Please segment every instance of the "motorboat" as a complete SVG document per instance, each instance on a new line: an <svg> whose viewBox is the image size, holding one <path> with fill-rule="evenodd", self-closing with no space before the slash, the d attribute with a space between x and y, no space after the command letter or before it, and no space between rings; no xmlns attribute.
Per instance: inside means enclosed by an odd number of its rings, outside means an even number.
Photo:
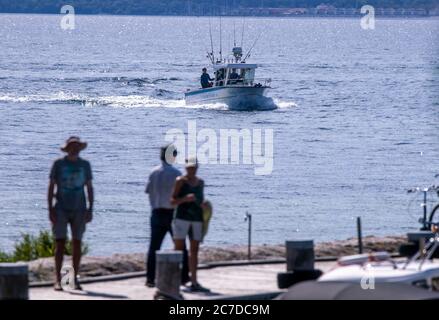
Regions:
<svg viewBox="0 0 439 320"><path fill-rule="evenodd" d="M214 60L213 54L208 54L211 58L212 66L214 73L213 81L206 88L188 89L185 93L185 99L186 105L225 104L231 110L269 110L277 108L272 98L266 96L271 86L271 79L257 79L255 76L258 65L246 63L246 58L243 59L243 51L241 47L234 47L232 51L233 58L229 59L221 59L217 61Z"/></svg>
<svg viewBox="0 0 439 320"><path fill-rule="evenodd" d="M399 283L411 285L433 291L439 292L439 262L433 258L435 252L439 246L439 234L436 232L432 238L428 239L426 245L420 248L419 252L413 256L406 259L396 259L386 252L382 252L349 256L343 257L339 259L335 268L321 276L317 281L322 282L344 282L355 283L366 289L372 289L376 283Z"/></svg>

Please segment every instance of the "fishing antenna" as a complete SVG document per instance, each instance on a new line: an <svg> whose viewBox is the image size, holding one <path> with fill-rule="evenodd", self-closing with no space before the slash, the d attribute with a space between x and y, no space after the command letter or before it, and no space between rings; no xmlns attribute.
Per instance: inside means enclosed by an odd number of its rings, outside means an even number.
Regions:
<svg viewBox="0 0 439 320"><path fill-rule="evenodd" d="M262 34L262 30L261 32L257 38L255 40L253 44L246 55L245 56L243 60L245 63L245 60L249 57L252 50L255 46L260 38Z"/></svg>
<svg viewBox="0 0 439 320"><path fill-rule="evenodd" d="M213 65L215 62L214 53L213 40L212 35L211 20L209 17L209 30L211 46L211 51L210 55L209 55Z"/></svg>
<svg viewBox="0 0 439 320"><path fill-rule="evenodd" d="M245 17L243 17L242 33L241 42L241 46L243 49L244 39L245 23Z"/></svg>
<svg viewBox="0 0 439 320"><path fill-rule="evenodd" d="M220 15L220 53L219 51L220 57L221 62L222 60L222 18Z"/></svg>
<svg viewBox="0 0 439 320"><path fill-rule="evenodd" d="M233 24L234 28L234 47L236 47L236 23L234 20L234 26Z"/></svg>

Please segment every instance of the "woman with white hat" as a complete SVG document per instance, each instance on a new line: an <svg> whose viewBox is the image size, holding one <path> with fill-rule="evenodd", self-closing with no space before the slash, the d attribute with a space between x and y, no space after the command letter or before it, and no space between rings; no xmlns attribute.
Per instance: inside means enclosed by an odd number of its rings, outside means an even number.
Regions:
<svg viewBox="0 0 439 320"><path fill-rule="evenodd" d="M171 203L176 206L173 224L173 234L176 250L184 250L186 237L189 235L190 241L189 266L191 277L191 291L210 291L198 284L197 277L198 253L199 245L203 238L203 223L204 181L196 176L198 164L195 158L186 159L186 174L177 178L172 197L171 198Z"/></svg>

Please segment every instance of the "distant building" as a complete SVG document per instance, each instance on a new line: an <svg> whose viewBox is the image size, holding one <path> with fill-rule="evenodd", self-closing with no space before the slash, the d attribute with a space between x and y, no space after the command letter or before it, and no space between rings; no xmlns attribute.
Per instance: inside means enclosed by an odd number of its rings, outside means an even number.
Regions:
<svg viewBox="0 0 439 320"><path fill-rule="evenodd" d="M235 15L260 16L273 16L284 17L307 16L358 16L362 15L360 8L337 8L331 5L321 4L314 8L294 8L282 7L278 8L256 7L240 7L237 9L231 11L230 14ZM375 14L378 16L402 16L407 17L414 16L412 17L434 15L439 15L439 7L433 10L419 9L407 9L398 8L400 9L388 8L375 8Z"/></svg>
<svg viewBox="0 0 439 320"><path fill-rule="evenodd" d="M317 14L321 14L325 15L330 14L336 14L336 8L334 6L325 4L321 4L317 6L316 9Z"/></svg>

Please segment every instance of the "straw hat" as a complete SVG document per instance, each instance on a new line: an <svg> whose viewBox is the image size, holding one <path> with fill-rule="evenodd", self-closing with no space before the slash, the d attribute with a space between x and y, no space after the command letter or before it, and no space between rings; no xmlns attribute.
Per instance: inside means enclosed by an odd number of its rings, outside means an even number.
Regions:
<svg viewBox="0 0 439 320"><path fill-rule="evenodd" d="M87 146L87 144L86 142L82 142L79 137L73 136L70 137L70 138L66 140L65 144L61 147L61 149L63 152L67 152L70 145L74 143L75 143L79 144L80 148L80 151L84 150Z"/></svg>

